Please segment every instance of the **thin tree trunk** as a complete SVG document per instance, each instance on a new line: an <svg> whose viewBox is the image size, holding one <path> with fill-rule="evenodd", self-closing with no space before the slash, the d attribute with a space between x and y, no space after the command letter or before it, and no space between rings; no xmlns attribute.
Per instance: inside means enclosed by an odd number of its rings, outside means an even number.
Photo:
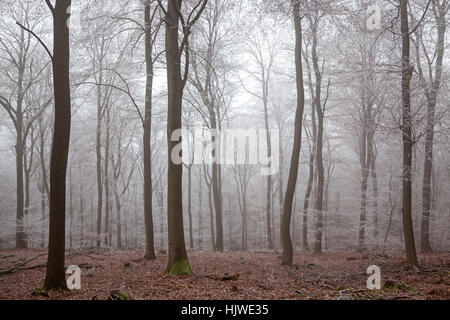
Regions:
<svg viewBox="0 0 450 320"><path fill-rule="evenodd" d="M72 176L72 172L70 169L69 178L69 215L70 219L69 226L69 248L73 249L73 191Z"/></svg>
<svg viewBox="0 0 450 320"><path fill-rule="evenodd" d="M96 142L96 162L97 184L97 237L96 246L99 251L101 244L101 226L102 216L103 194L102 172L101 163L101 158L102 160L101 151L101 138L102 130L101 126L102 122L102 116L101 93L101 86L99 85L97 88L97 119ZM99 81L101 85L102 82L102 73L100 70L99 75Z"/></svg>
<svg viewBox="0 0 450 320"><path fill-rule="evenodd" d="M199 231L198 229L199 234L198 241L199 249L201 252L203 245L203 230L202 221L203 217L202 212L203 211L202 204L202 185L201 178L199 178L199 190L198 197L199 205L198 209L199 215L199 227L198 225Z"/></svg>
<svg viewBox="0 0 450 320"><path fill-rule="evenodd" d="M411 80L413 69L410 63L410 37L408 13L408 0L400 0L401 25L402 41L402 116L403 122L402 126L403 150L403 167L402 171L403 191L402 201L403 205L402 210L402 218L407 260L408 265L418 266L414 237L412 218L412 165L412 148L413 144L410 93Z"/></svg>
<svg viewBox="0 0 450 320"><path fill-rule="evenodd" d="M122 248L122 234L121 215L121 207L120 196L116 188L114 192L115 194L116 206L117 226L117 248L120 249Z"/></svg>
<svg viewBox="0 0 450 320"><path fill-rule="evenodd" d="M263 91L264 113L264 118L266 134L267 154L268 159L271 159L271 155L272 151L270 134L269 129L268 106L268 93L269 87L268 89L269 84L268 83L269 79L265 79L265 73L263 67ZM269 249L273 249L273 243L271 233L271 219L270 215L271 211L271 204L272 182L272 176L267 174L266 191L266 219L267 243ZM268 74L267 78L270 76Z"/></svg>
<svg viewBox="0 0 450 320"><path fill-rule="evenodd" d="M190 250L193 250L194 245L193 234L192 210L192 165L189 165L188 168L188 209L189 229L189 234Z"/></svg>
<svg viewBox="0 0 450 320"><path fill-rule="evenodd" d="M105 144L104 167L104 179L105 201L105 223L104 225L105 243L106 246L111 246L109 239L110 234L109 229L110 231L110 221L109 223L110 217L110 194L109 171L109 162L110 158L109 154L110 146L110 109L108 105L106 107L106 139Z"/></svg>
<svg viewBox="0 0 450 320"><path fill-rule="evenodd" d="M319 66L317 51L317 24L314 24L312 30L313 35L312 58L316 82L315 87L315 107L317 115L317 135L316 164L318 180L317 181L317 196L315 200L315 206L314 206L317 216L316 229L315 236L314 253L318 254L322 253L322 242L323 214L322 210L323 206L324 180L323 151L324 118L324 111L322 108L321 93L322 75Z"/></svg>
<svg viewBox="0 0 450 320"><path fill-rule="evenodd" d="M437 96L441 85L441 81L445 44L445 38L447 25L446 22L446 14L449 9L448 1L444 1L442 4L438 5L435 3L432 4L437 7L436 14L438 32L436 62L435 79L430 79L431 83L431 89L427 93L427 100L428 104L427 109L427 121L425 143L425 149L424 170L422 194L423 199L422 204L421 238L421 252L432 252L429 237L429 231L431 211L431 196L432 182L433 160L434 131L435 123L435 109L437 100ZM430 64L428 68L432 68Z"/></svg>
<svg viewBox="0 0 450 320"><path fill-rule="evenodd" d="M373 204L373 224L374 226L373 235L375 243L375 248L378 249L379 247L379 231L378 210L378 182L375 161L375 156L373 156L371 162L371 176L372 182Z"/></svg>
<svg viewBox="0 0 450 320"><path fill-rule="evenodd" d="M210 230L212 246L212 250L216 250L215 242L215 238L214 219L214 211L212 201L212 196L211 185L208 185L208 200L210 215Z"/></svg>
<svg viewBox="0 0 450 320"><path fill-rule="evenodd" d="M17 200L16 209L16 249L22 249L27 248L27 244L26 237L24 230L24 178L23 167L24 149L22 133L23 129L23 119L21 114L22 112L18 107L22 104L18 102L17 121L17 134L15 150L16 150L16 196Z"/></svg>
<svg viewBox="0 0 450 320"><path fill-rule="evenodd" d="M84 242L84 205L83 186L83 182L81 182L80 185L80 196L79 203L80 209L79 207L80 223L80 246L82 249Z"/></svg>
<svg viewBox="0 0 450 320"><path fill-rule="evenodd" d="M302 125L305 99L303 81L302 52L302 30L300 12L300 6L299 2L293 0L293 15L295 27L295 54L296 76L297 98L297 102L295 118L294 141L287 186L283 209L283 214L280 232L283 249L282 265L292 265L293 261L293 251L290 233L290 224L291 220L292 204L294 196L298 173L300 149L301 149Z"/></svg>
<svg viewBox="0 0 450 320"><path fill-rule="evenodd" d="M145 248L145 259L151 260L156 258L154 250L154 236L153 225L152 202L152 178L151 149L151 131L152 109L153 73L152 46L151 21L150 2L146 0L144 13L145 17L145 50L146 72L145 114L144 117L144 136L143 140L144 148L144 208L145 230L146 241Z"/></svg>

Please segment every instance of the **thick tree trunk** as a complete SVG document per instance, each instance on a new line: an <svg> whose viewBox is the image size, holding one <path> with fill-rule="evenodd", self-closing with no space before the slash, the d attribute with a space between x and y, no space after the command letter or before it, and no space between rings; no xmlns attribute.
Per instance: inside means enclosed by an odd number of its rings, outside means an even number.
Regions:
<svg viewBox="0 0 450 320"><path fill-rule="evenodd" d="M53 76L54 84L55 112L54 131L51 158L50 179L50 216L48 257L45 281L44 286L45 289L65 289L66 287L64 264L65 240L65 222L66 184L67 164L70 140L71 116L71 106L69 72L70 51L69 46L69 31L67 26L68 10L71 4L71 0L57 0L53 10L54 30Z"/></svg>
<svg viewBox="0 0 450 320"><path fill-rule="evenodd" d="M296 76L297 98L297 102L295 118L294 141L286 192L284 203L282 220L280 228L281 240L283 248L283 252L282 265L292 265L293 261L293 251L290 233L290 227L292 208L292 204L294 196L298 173L300 151L301 147L302 127L303 116L305 99L303 81L302 52L302 30L300 12L300 5L298 1L292 1L293 5L293 15L295 27L295 54Z"/></svg>
<svg viewBox="0 0 450 320"><path fill-rule="evenodd" d="M180 130L182 126L182 103L183 85L180 72L181 63L180 59L179 36L178 32L179 18L177 11L181 6L181 0L177 0L178 4L173 1L168 1L167 7L166 22L166 54L167 70L168 92L168 109L167 128L168 150L168 182L167 203L169 248L168 257L168 264L166 269L166 273L173 274L192 274L187 255L184 236L182 198L182 178L183 164L175 164L172 160L172 153L175 148L181 141L172 141L172 135L175 130Z"/></svg>
<svg viewBox="0 0 450 320"><path fill-rule="evenodd" d="M414 236L412 218L412 146L413 146L410 92L410 86L413 68L410 64L410 37L408 13L408 0L400 0L401 25L402 41L402 117L403 121L402 128L403 152L403 167L402 171L403 190L402 201L403 205L402 210L402 218L407 260L408 265L418 266Z"/></svg>

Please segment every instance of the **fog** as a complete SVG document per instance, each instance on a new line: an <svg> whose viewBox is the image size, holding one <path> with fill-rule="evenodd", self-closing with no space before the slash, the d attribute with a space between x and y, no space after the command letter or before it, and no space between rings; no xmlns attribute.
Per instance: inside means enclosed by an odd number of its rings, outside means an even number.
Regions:
<svg viewBox="0 0 450 320"><path fill-rule="evenodd" d="M181 129L185 129L182 142L168 130L168 101L166 34L162 11L156 1L150 1L146 35L143 4L140 0L119 1L73 1L70 22L70 67L71 129L66 184L65 249L87 248L140 249L150 255L168 248L168 207L177 201L177 215L182 218L185 247L190 251L282 251L281 222L286 205L296 125L301 124L301 145L288 227L294 252L372 251L405 251L403 219L405 170L404 163L405 105L402 99L402 40L397 8L388 1L301 1L302 53L295 54L296 35L289 1L231 0L210 0L199 18L186 34L179 30L179 44L189 34L187 44L180 50L181 78L186 82L182 94ZM53 53L52 17L44 1L2 1L0 8L0 248L47 248L49 239L50 164L55 115L52 63L42 43ZM407 168L412 186L410 213L417 251L444 251L450 249L450 189L449 36L441 26L448 26L448 2L431 0L431 9L426 7L428 1L412 0L410 4L410 63L411 67L410 100L412 166ZM182 169L182 197L169 197L168 165L175 155L182 155L175 164ZM299 66L302 70L303 103L300 117L296 119L299 97ZM236 142L237 147L225 155L233 161L219 161L217 155ZM186 17L198 1L184 1L182 14ZM183 153L168 151L168 137L181 148ZM225 134L221 144L210 137L214 129ZM196 161L189 161L189 153L197 156Z"/></svg>

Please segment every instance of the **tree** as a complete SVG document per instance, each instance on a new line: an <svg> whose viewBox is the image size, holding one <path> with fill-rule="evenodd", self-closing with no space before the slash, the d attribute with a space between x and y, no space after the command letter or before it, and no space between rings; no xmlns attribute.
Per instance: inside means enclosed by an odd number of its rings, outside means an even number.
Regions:
<svg viewBox="0 0 450 320"><path fill-rule="evenodd" d="M235 165L233 169L234 169L234 175L237 189L238 203L242 218L241 248L241 250L246 251L248 248L248 199L247 199L249 183L253 175L253 168L248 165Z"/></svg>
<svg viewBox="0 0 450 320"><path fill-rule="evenodd" d="M430 252L431 248L429 236L430 230L431 202L432 177L433 165L433 155L434 137L436 110L437 99L441 84L445 46L445 39L447 26L446 17L450 7L449 1L432 0L432 11L436 26L437 34L437 42L435 48L435 52L429 52L424 40L424 28L417 28L415 45L417 69L420 83L424 87L427 104L427 118L425 138L425 150L422 195L422 210L421 233L421 252ZM427 58L426 69L423 68L421 60L421 51ZM429 59L430 55L437 57L434 59ZM428 73L428 77L424 76Z"/></svg>
<svg viewBox="0 0 450 320"><path fill-rule="evenodd" d="M145 258L151 260L156 258L154 250L154 237L153 224L152 201L152 163L151 158L152 154L151 145L152 117L152 101L153 85L155 57L153 57L153 47L160 28L160 23L154 26L155 15L157 12L158 6L152 9L150 0L144 1L145 41L146 82L145 102L144 123L144 135L143 139L144 151L144 210L146 237Z"/></svg>
<svg viewBox="0 0 450 320"><path fill-rule="evenodd" d="M253 59L256 63L257 67L257 71L248 71L252 78L258 82L261 87L260 93L255 93L245 88L245 90L255 97L262 101L263 105L264 122L266 133L267 157L271 159L272 150L269 126L269 95L270 83L275 56L278 49L274 40L271 44L270 41L267 37L262 38L255 36L248 41L248 50ZM266 213L267 243L269 249L273 249L273 242L271 228L271 202L272 186L273 184L271 175L267 175L266 188L266 205L265 209Z"/></svg>
<svg viewBox="0 0 450 320"><path fill-rule="evenodd" d="M322 67L319 65L318 46L318 32L321 20L326 15L318 2L312 0L311 7L311 13L307 15L309 23L312 39L312 45L311 54L315 80L314 93L312 97L317 118L317 130L315 156L317 175L317 182L315 195L314 208L317 215L317 219L315 231L315 235L314 252L318 254L322 253L323 215L323 202L325 179L324 172L323 153L324 120L329 91L330 81L328 81L326 96L323 102L322 99L322 87L323 69L325 62L323 62Z"/></svg>
<svg viewBox="0 0 450 320"><path fill-rule="evenodd" d="M307 135L309 146L310 151L309 164L309 176L307 186L305 193L304 203L303 210L303 222L302 228L303 248L305 251L308 250L308 210L313 188L315 171L315 161L317 138L317 125L316 121L315 100L315 94L314 85L312 81L312 76L308 53L307 50L309 45L305 45L304 59L305 59L308 75L308 84L310 92L311 98L311 138L307 130L305 130Z"/></svg>
<svg viewBox="0 0 450 320"><path fill-rule="evenodd" d="M182 103L183 91L187 80L189 64L189 37L192 27L200 17L207 3L207 0L203 0L197 3L189 15L186 20L181 13L182 0L168 1L166 10L160 0L157 1L165 16L166 32L166 53L168 97L167 135L168 145L168 189L167 196L168 234L169 240L168 265L165 273L178 275L183 274L193 274L189 264L185 245L182 206L182 172L183 166L181 163L177 164L172 160L172 154L177 145L181 141L172 141L172 134L181 129ZM181 72L181 59L184 51L185 53L185 62L183 75ZM183 34L181 42L179 44L179 25L181 21Z"/></svg>
<svg viewBox="0 0 450 320"><path fill-rule="evenodd" d="M211 187L216 220L216 231L215 250L219 251L223 251L224 247L223 242L223 211L222 188L222 166L217 163L216 153L219 153L220 145L216 138L215 132L222 129L222 122L223 118L226 114L226 104L223 102L225 93L224 88L231 87L231 84L226 81L226 74L227 68L224 55L225 47L224 47L230 36L230 32L223 27L228 7L232 5L230 0L211 0L207 5L201 20L199 20L198 25L192 37L189 48L190 61L192 68L192 74L188 77L188 81L197 91L201 101L195 106L202 117L206 126L210 129L211 135L211 157L213 161L211 167ZM205 106L204 111L201 106L201 102Z"/></svg>
<svg viewBox="0 0 450 320"><path fill-rule="evenodd" d="M116 129L117 134L116 139L116 148L110 155L113 172L113 190L115 198L117 223L117 248L122 249L122 218L121 214L123 205L121 199L125 194L129 188L130 184L132 181L136 160L133 156L129 161L130 165L128 170L124 165L124 161L128 151L129 150L134 138L133 134L131 132L128 142L123 146L124 133L126 124L122 121ZM119 187L119 180L122 180L122 185Z"/></svg>
<svg viewBox="0 0 450 320"><path fill-rule="evenodd" d="M401 24L402 46L402 111L402 121L403 160L402 177L403 188L402 195L402 216L404 236L407 259L408 264L414 266L418 266L414 236L412 217L412 148L413 144L411 104L411 80L413 71L413 67L410 63L410 33L408 11L408 0L400 0L400 14Z"/></svg>
<svg viewBox="0 0 450 320"><path fill-rule="evenodd" d="M292 265L293 261L293 252L292 243L290 235L290 225L292 210L292 206L298 174L299 160L301 145L303 115L304 111L305 97L303 78L302 53L302 29L300 11L300 5L299 1L291 0L292 10L295 28L295 54L296 76L297 101L295 117L294 141L287 186L285 196L282 219L280 231L283 250L282 265Z"/></svg>
<svg viewBox="0 0 450 320"><path fill-rule="evenodd" d="M4 59L12 66L1 71L2 75L11 85L11 92L0 92L0 106L4 108L13 124L16 138L15 146L16 166L16 248L27 248L27 238L24 229L24 203L28 198L24 193L24 179L25 178L25 187L29 188L29 175L24 178L24 172L27 166L24 162L27 151L27 140L33 126L47 106L51 103L51 99L40 106L37 112L31 113L30 107L26 103L26 97L32 87L44 78L47 71L48 62L43 65L35 61L32 57L36 52L37 45L32 40L33 34L30 29L39 26L43 18L34 16L30 13L37 9L36 5L28 1L20 4L19 11L6 5L6 13L1 22L0 29L1 34L0 41L0 50L4 55ZM16 32L11 29L14 19L20 27L20 32Z"/></svg>
<svg viewBox="0 0 450 320"><path fill-rule="evenodd" d="M53 16L54 43L52 60L53 68L55 112L54 132L51 157L50 176L50 210L49 243L46 275L43 288L48 289L58 290L66 288L64 264L65 242L65 229L66 183L67 165L70 139L71 117L71 106L69 72L70 51L69 44L69 31L67 22L71 0L57 0L54 7L49 0L45 0Z"/></svg>

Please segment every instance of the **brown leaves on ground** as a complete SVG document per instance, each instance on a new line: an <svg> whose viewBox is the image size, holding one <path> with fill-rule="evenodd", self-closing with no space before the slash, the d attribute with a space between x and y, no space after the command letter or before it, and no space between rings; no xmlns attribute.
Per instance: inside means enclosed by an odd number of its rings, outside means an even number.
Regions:
<svg viewBox="0 0 450 320"><path fill-rule="evenodd" d="M403 253L389 253L389 256L372 253L328 253L321 255L297 253L294 257L294 267L281 267L280 254L275 252L228 252L224 253L210 252L190 252L188 257L196 276L172 276L164 274L168 256L160 253L155 261L141 259L143 253L138 251L110 251L104 250L99 254L74 250L66 255L66 266L77 265L82 269L81 283L82 289L71 292L48 292L48 296L31 294L42 286L45 274L46 255L44 250L0 250L0 270L11 270L15 272L0 274L0 299L111 299L111 292L122 292L132 299L309 299L450 299L450 253L437 253L421 255L419 261L421 267L417 270L406 267ZM367 275L366 270L369 265L378 265L381 269L382 289L373 291L366 288Z"/></svg>

